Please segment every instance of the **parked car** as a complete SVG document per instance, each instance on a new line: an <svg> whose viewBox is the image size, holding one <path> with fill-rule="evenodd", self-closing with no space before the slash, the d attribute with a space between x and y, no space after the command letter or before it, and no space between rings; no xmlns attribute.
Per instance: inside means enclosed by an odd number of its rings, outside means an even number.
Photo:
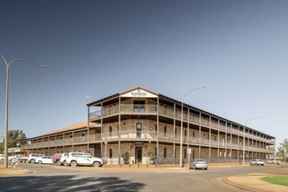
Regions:
<svg viewBox="0 0 288 192"><path fill-rule="evenodd" d="M250 163L250 165L255 166L264 166L265 165L264 161L263 161L259 159L254 159L256 160L251 160Z"/></svg>
<svg viewBox="0 0 288 192"><path fill-rule="evenodd" d="M29 163L33 163L31 164L35 163L38 163L38 160L45 155L41 154L29 154L27 161Z"/></svg>
<svg viewBox="0 0 288 192"><path fill-rule="evenodd" d="M19 159L19 161L24 163L28 161L28 157L26 156L21 156Z"/></svg>
<svg viewBox="0 0 288 192"><path fill-rule="evenodd" d="M15 155L11 156L8 156L8 157L9 164L13 164L12 165L17 163L19 160L21 156L19 155Z"/></svg>
<svg viewBox="0 0 288 192"><path fill-rule="evenodd" d="M63 164L66 166L71 165L69 166L75 167L79 165L84 165L88 166L101 167L103 165L103 161L102 159L97 157L93 157L92 155L88 153L78 152L71 152L67 154L68 155L64 157Z"/></svg>
<svg viewBox="0 0 288 192"><path fill-rule="evenodd" d="M267 160L266 163L269 164L279 165L282 163L278 160L274 159L269 159L271 160Z"/></svg>
<svg viewBox="0 0 288 192"><path fill-rule="evenodd" d="M207 170L208 168L208 162L206 160L200 159L196 159L198 160L194 160L193 159L191 168L194 169L202 169Z"/></svg>
<svg viewBox="0 0 288 192"><path fill-rule="evenodd" d="M53 159L50 157L48 156L45 156L41 157L37 158L37 159L36 163L43 164L53 164Z"/></svg>

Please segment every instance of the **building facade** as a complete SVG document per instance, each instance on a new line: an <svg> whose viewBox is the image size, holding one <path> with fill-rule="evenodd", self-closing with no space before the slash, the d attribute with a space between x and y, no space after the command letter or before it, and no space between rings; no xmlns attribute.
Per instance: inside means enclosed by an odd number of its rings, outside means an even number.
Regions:
<svg viewBox="0 0 288 192"><path fill-rule="evenodd" d="M256 158L263 159L268 159L272 158L274 152L275 138L269 135L227 119L194 107L182 102L147 89L140 87L136 87L87 104L88 108L88 121L80 128L57 131L53 133L35 138L30 139L30 144L25 146L25 149L30 152L39 152L51 154L56 152L73 151L88 151L107 160L107 164L130 164L139 163L144 164L159 163L170 164L179 163L180 165L188 160L188 155L192 159L205 159L211 162L234 161L245 161ZM42 142L46 142L45 146Z"/></svg>

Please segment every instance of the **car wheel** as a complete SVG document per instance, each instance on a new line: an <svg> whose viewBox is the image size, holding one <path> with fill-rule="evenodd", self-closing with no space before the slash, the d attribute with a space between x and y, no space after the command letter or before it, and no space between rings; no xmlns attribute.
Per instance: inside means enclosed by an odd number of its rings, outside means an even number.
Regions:
<svg viewBox="0 0 288 192"><path fill-rule="evenodd" d="M94 167L100 167L101 165L101 163L97 161L96 160L93 164Z"/></svg>
<svg viewBox="0 0 288 192"><path fill-rule="evenodd" d="M65 160L63 163L64 166L68 166L69 165Z"/></svg>
<svg viewBox="0 0 288 192"><path fill-rule="evenodd" d="M44 163L40 160L37 162L40 164Z"/></svg>
<svg viewBox="0 0 288 192"><path fill-rule="evenodd" d="M33 160L32 158L30 161L31 164L34 164L35 162L34 158Z"/></svg>
<svg viewBox="0 0 288 192"><path fill-rule="evenodd" d="M75 161L73 161L69 164L71 164L71 167L77 167L77 162Z"/></svg>

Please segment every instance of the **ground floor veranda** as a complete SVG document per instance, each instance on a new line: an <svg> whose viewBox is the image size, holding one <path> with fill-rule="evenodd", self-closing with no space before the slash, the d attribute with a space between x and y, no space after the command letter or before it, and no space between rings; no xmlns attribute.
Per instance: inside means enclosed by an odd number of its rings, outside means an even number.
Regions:
<svg viewBox="0 0 288 192"><path fill-rule="evenodd" d="M178 164L180 159L180 145L171 143L159 143L157 148L157 142L130 142L121 142L120 145L118 141L114 142L110 142L80 145L63 146L48 148L34 149L25 151L28 153L41 153L49 155L52 155L56 153L69 152L76 151L89 152L94 155L102 158L106 160L107 164L134 164L138 163L145 164L151 164L155 163L166 164ZM243 160L243 151L227 148L215 148L204 146L183 145L182 150L182 157L184 164L189 159L189 155L188 148L191 148L190 159L204 159L210 162L241 161ZM249 151L245 151L245 160L258 159L269 159L270 155L265 153ZM157 151L159 155L157 159Z"/></svg>

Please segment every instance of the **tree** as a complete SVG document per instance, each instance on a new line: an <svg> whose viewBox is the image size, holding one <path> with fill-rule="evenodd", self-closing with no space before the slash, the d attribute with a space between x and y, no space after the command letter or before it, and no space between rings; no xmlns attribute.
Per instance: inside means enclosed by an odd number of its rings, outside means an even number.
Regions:
<svg viewBox="0 0 288 192"><path fill-rule="evenodd" d="M25 143L24 139L26 139L26 134L22 131L24 130L20 130L16 129L18 130L9 130L8 133L8 148L15 147L19 146L18 145L18 144L21 145ZM3 140L0 144L0 153L3 153L4 149L4 138Z"/></svg>
<svg viewBox="0 0 288 192"><path fill-rule="evenodd" d="M284 160L282 161L287 161L288 159L287 152L288 154L288 139L283 139L285 140L281 143L280 144L280 145L277 150L277 156L278 158Z"/></svg>

